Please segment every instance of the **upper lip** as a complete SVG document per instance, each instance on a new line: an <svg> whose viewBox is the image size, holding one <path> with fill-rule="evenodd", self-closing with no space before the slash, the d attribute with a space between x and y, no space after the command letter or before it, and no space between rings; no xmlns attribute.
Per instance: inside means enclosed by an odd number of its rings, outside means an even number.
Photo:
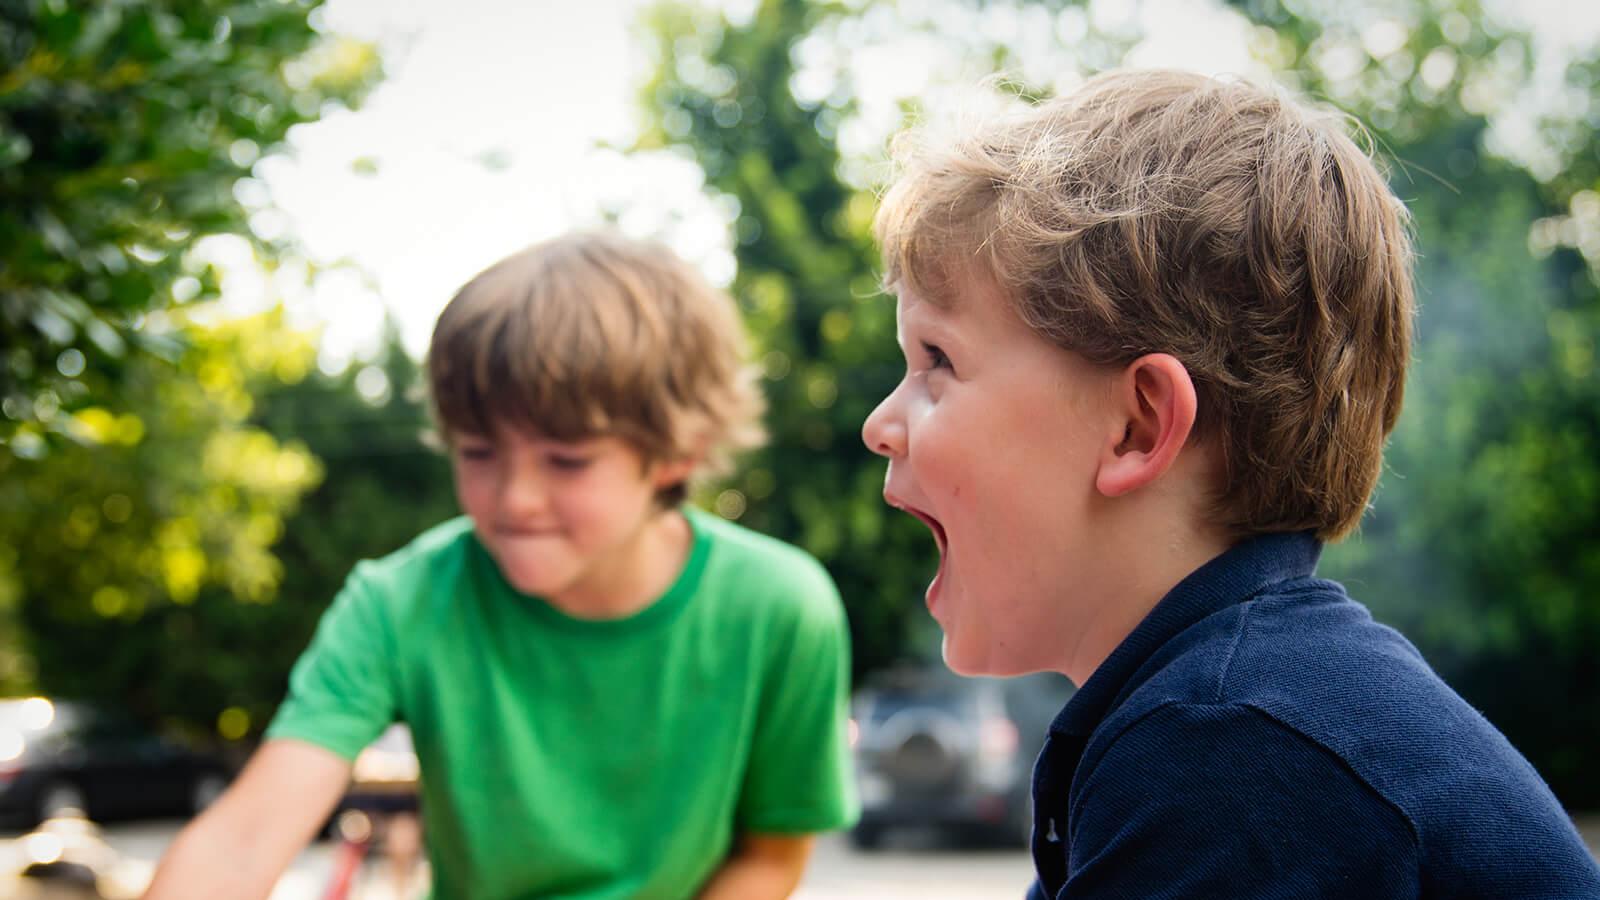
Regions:
<svg viewBox="0 0 1600 900"><path fill-rule="evenodd" d="M903 501L893 494L886 490L883 495L887 504L911 515L918 519L928 526L935 539L941 554L945 551L947 544L947 538L944 529L937 519L922 510Z"/></svg>

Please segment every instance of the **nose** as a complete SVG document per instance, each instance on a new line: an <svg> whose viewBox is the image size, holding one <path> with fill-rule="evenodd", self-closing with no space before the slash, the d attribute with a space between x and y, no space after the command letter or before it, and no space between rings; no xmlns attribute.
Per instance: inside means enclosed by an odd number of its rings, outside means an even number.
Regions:
<svg viewBox="0 0 1600 900"><path fill-rule="evenodd" d="M516 461L506 467L499 485L498 505L503 519L510 522L521 522L543 515L548 505L548 487L537 466L521 461Z"/></svg>
<svg viewBox="0 0 1600 900"><path fill-rule="evenodd" d="M899 403L900 389L898 384L893 392L884 398L869 415L863 424L862 438L866 446L874 453L889 458L904 455L907 441L905 422Z"/></svg>

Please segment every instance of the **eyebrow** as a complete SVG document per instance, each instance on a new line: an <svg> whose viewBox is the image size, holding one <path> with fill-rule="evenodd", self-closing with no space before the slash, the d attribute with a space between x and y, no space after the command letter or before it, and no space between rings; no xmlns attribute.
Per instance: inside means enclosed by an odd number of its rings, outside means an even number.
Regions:
<svg viewBox="0 0 1600 900"><path fill-rule="evenodd" d="M908 349L906 342L906 332L909 328L915 331L918 348L924 344L931 344L944 349L955 348L959 350L962 344L959 335L949 321L952 311L929 304L928 311L916 314L912 318L912 324L907 325L906 316L897 314L896 327L896 340L903 352Z"/></svg>

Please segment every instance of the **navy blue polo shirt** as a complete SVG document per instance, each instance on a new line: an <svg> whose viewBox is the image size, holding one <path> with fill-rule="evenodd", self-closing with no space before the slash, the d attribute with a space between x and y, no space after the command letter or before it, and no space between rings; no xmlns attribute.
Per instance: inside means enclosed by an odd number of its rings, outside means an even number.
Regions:
<svg viewBox="0 0 1600 900"><path fill-rule="evenodd" d="M1600 870L1541 777L1501 734L1441 680L1402 635L1378 623L1336 583L1311 577L1321 546L1309 533L1252 538L1206 564L1175 587L1092 675L1054 721L1034 773L1035 827L1032 848L1038 876L1031 898L1495 898L1600 898Z"/></svg>

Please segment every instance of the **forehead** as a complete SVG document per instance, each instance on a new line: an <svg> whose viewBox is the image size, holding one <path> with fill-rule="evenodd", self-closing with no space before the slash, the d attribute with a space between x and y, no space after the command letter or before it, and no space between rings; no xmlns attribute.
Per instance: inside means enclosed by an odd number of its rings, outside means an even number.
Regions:
<svg viewBox="0 0 1600 900"><path fill-rule="evenodd" d="M974 296L977 290L971 279L964 279L948 281L941 290L933 290L918 282L908 281L900 283L896 289L896 313L899 321L937 322L959 318L973 307L987 303L988 296Z"/></svg>
<svg viewBox="0 0 1600 900"><path fill-rule="evenodd" d="M910 286L903 286L896 297L897 326L900 331L976 333L998 338L1033 334L998 287L965 280L948 291L932 294L925 294Z"/></svg>

